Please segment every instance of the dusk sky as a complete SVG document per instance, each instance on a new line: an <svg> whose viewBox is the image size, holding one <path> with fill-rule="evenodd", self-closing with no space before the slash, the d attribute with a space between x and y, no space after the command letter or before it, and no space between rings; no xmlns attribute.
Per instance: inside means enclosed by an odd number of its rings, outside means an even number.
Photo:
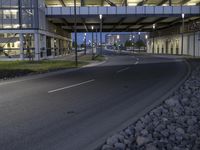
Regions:
<svg viewBox="0 0 200 150"><path fill-rule="evenodd" d="M102 33L103 44L105 41L105 35L108 34L131 34L131 32L106 32ZM84 33L77 33L78 44L82 44L83 43ZM88 44L89 40L93 39L92 38L92 33L87 33L86 39ZM97 34L98 42L100 38L100 34L98 32ZM96 38L96 32L94 32L94 41ZM72 35L74 41L74 32ZM147 33L141 33L141 36L145 34ZM137 32L134 32L132 33L137 34Z"/></svg>

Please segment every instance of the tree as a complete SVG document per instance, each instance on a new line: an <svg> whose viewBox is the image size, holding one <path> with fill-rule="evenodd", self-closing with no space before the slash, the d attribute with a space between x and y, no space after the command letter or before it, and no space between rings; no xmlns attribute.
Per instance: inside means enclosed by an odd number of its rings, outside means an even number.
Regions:
<svg viewBox="0 0 200 150"><path fill-rule="evenodd" d="M135 44L136 47L138 48L145 47L146 46L143 40L138 40Z"/></svg>
<svg viewBox="0 0 200 150"><path fill-rule="evenodd" d="M128 48L126 47L131 47L132 46L132 42L129 40L128 39L125 43L125 47Z"/></svg>
<svg viewBox="0 0 200 150"><path fill-rule="evenodd" d="M75 48L75 46L78 46L76 42L75 44L75 40L74 42L73 40L72 47Z"/></svg>

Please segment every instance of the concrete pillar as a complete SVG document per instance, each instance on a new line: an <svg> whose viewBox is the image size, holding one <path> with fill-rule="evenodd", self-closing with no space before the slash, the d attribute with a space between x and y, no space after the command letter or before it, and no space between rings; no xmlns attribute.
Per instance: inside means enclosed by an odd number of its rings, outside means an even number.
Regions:
<svg viewBox="0 0 200 150"><path fill-rule="evenodd" d="M197 40L196 44L196 48L198 52L198 56L200 56L200 30L198 33L197 31L196 42Z"/></svg>
<svg viewBox="0 0 200 150"><path fill-rule="evenodd" d="M40 60L40 34L36 33L34 33L34 40L35 54L35 60L38 61Z"/></svg>
<svg viewBox="0 0 200 150"><path fill-rule="evenodd" d="M54 58L55 56L55 49L54 40L55 40L52 36L51 41L51 53Z"/></svg>
<svg viewBox="0 0 200 150"><path fill-rule="evenodd" d="M24 49L23 51L24 45L24 41L23 34L21 33L19 34L20 46L20 60L24 60Z"/></svg>
<svg viewBox="0 0 200 150"><path fill-rule="evenodd" d="M57 50L57 56L61 55L59 54L60 48L60 39L58 39L56 40Z"/></svg>
<svg viewBox="0 0 200 150"><path fill-rule="evenodd" d="M43 49L43 56L45 60L47 57L47 39L46 35L43 35L43 37L42 46L41 46Z"/></svg>

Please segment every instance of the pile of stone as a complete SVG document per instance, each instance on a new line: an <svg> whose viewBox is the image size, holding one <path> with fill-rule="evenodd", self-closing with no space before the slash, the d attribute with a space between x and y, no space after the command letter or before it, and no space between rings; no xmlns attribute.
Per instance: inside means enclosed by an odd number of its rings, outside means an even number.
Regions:
<svg viewBox="0 0 200 150"><path fill-rule="evenodd" d="M197 67L192 73L190 77L186 81L178 90L174 92L172 96L166 100L160 105L152 110L137 121L136 122L117 134L109 137L101 148L101 150L200 150L200 67Z"/></svg>

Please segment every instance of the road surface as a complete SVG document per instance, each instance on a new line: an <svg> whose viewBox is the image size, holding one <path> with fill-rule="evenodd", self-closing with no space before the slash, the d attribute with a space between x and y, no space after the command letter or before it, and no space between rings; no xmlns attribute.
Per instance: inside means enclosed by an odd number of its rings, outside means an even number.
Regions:
<svg viewBox="0 0 200 150"><path fill-rule="evenodd" d="M181 80L187 74L187 68L184 62L179 59L138 55L137 56L114 54L111 52L105 52L108 58L107 62L99 66L80 69L72 72L64 72L39 78L32 78L18 81L17 79L9 83L0 84L0 149L4 150L92 150L118 129L132 118L137 115L148 106L156 102L159 98L165 94Z"/></svg>

